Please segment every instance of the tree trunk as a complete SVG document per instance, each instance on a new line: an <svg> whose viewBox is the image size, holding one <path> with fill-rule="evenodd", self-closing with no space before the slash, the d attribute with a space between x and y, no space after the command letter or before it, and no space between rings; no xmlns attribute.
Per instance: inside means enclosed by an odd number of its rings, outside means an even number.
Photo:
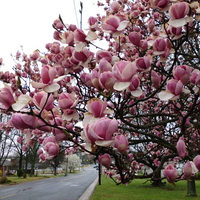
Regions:
<svg viewBox="0 0 200 200"><path fill-rule="evenodd" d="M191 177L188 181L187 179L187 197L196 197L197 195L196 190L195 177Z"/></svg>
<svg viewBox="0 0 200 200"><path fill-rule="evenodd" d="M57 174L57 167L55 165L54 170L54 176L58 175Z"/></svg>
<svg viewBox="0 0 200 200"><path fill-rule="evenodd" d="M162 182L161 174L161 170L156 170L151 180L152 180L152 186L159 187L165 186L165 183Z"/></svg>

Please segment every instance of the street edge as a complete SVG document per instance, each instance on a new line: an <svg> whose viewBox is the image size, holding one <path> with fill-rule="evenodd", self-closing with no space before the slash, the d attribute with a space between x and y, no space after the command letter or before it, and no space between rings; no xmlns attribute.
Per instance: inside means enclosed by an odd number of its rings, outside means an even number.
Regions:
<svg viewBox="0 0 200 200"><path fill-rule="evenodd" d="M78 200L89 200L89 199L93 193L98 181L98 176L93 182L86 190L81 196Z"/></svg>

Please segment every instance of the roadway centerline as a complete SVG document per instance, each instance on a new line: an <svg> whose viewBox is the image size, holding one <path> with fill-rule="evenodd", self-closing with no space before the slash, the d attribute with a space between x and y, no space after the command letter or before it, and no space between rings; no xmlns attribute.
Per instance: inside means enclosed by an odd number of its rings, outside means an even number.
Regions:
<svg viewBox="0 0 200 200"><path fill-rule="evenodd" d="M5 197L0 197L0 199L4 199L15 195L16 194L10 194L12 195L3 196Z"/></svg>

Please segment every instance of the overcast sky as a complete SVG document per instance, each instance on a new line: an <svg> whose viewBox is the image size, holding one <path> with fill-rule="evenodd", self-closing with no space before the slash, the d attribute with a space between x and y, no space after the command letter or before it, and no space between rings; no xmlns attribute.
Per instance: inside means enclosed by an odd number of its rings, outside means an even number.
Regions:
<svg viewBox="0 0 200 200"><path fill-rule="evenodd" d="M38 49L44 51L45 44L54 41L52 36L54 31L52 24L55 19L58 18L59 14L62 16L63 20L66 24L75 24L79 26L80 20L80 15L79 11L80 7L80 0L37 0L32 1L28 0L0 0L0 7L1 8L0 15L0 23L1 27L0 32L0 57L4 59L5 66L2 68L8 67L12 67L13 62L10 56L11 53L14 54L19 50L20 50L20 46L23 46L24 52L29 54ZM97 0L81 0L83 4L83 29L87 24L87 20L89 16L95 16L98 11L96 4Z"/></svg>

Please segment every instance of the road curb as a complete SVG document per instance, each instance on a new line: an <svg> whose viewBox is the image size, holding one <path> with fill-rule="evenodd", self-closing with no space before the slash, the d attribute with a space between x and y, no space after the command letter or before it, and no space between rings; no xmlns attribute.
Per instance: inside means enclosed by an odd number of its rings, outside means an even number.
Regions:
<svg viewBox="0 0 200 200"><path fill-rule="evenodd" d="M86 190L78 200L89 200L89 199L93 193L98 181L98 176L93 182Z"/></svg>

